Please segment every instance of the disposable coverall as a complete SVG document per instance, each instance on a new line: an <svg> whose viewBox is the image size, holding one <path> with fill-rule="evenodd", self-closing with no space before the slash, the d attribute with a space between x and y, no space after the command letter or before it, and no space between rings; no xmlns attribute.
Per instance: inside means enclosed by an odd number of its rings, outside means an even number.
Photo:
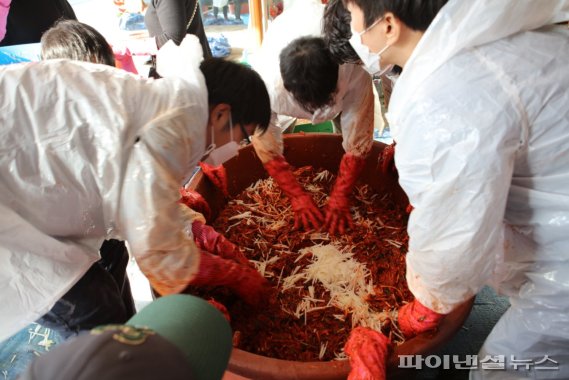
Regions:
<svg viewBox="0 0 569 380"><path fill-rule="evenodd" d="M252 62L253 67L259 72L266 84L271 101L272 116L270 125L265 134L256 133L253 142L257 155L265 165L283 154L282 131L278 124L277 115L282 115L311 120L313 124L335 119L338 115L343 138L343 147L346 152L360 159L365 157L369 151L373 142L374 118L381 126L383 122L379 102L375 101L371 76L361 67L351 64L340 65L337 86L332 104L321 108L312 113L303 108L284 87L279 66L279 54L291 42L299 37L310 36L318 37L322 36L321 25L325 6L318 1L310 1L296 4L281 14L270 26L258 55Z"/></svg>
<svg viewBox="0 0 569 380"><path fill-rule="evenodd" d="M435 312L446 314L475 294L486 282L510 297L511 305L490 334L478 357L505 355L505 370L481 370L470 373L473 378L492 377L507 379L529 376L535 378L569 378L569 29L551 24L569 19L569 1L487 0L472 2L450 0L439 13L423 36L408 60L393 92L387 117L397 146L395 157L400 182L414 208L408 223L410 242L407 258L407 282L416 299ZM515 369L514 360L531 360L531 374L522 365ZM537 366L557 366L545 356L557 362L558 370L538 370Z"/></svg>
<svg viewBox="0 0 569 380"><path fill-rule="evenodd" d="M0 342L42 315L100 258L98 251L104 238L114 237L128 241L131 252L155 289L163 295L182 291L194 276L200 263L198 249L185 229L193 218L190 208L178 203L178 189L204 152L208 105L204 79L198 67L186 66L186 79L136 80L124 71L100 65L55 60L25 65L12 65L0 69L0 123L2 130L0 165L0 281L2 288L0 295Z"/></svg>

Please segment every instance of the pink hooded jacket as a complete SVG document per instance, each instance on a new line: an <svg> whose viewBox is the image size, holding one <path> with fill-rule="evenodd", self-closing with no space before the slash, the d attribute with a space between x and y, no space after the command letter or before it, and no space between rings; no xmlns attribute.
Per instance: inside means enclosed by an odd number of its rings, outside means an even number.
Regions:
<svg viewBox="0 0 569 380"><path fill-rule="evenodd" d="M6 26L9 9L11 0L0 0L0 41L2 41L6 33Z"/></svg>

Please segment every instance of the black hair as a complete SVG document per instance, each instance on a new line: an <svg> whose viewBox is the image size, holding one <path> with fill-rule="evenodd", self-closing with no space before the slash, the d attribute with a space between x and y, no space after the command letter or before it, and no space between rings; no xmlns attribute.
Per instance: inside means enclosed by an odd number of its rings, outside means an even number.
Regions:
<svg viewBox="0 0 569 380"><path fill-rule="evenodd" d="M265 131L268 127L271 115L270 99L264 82L258 73L245 65L219 58L207 58L201 62L200 68L205 78L208 95L209 107L224 103L231 107L231 114L233 123L242 125L255 124L260 131Z"/></svg>
<svg viewBox="0 0 569 380"><path fill-rule="evenodd" d="M364 15L364 20L366 29L387 12L392 13L408 27L417 31L425 31L429 26L441 8L446 4L448 0L343 0L346 4L353 3L361 9Z"/></svg>
<svg viewBox="0 0 569 380"><path fill-rule="evenodd" d="M82 61L104 64L111 66L115 66L115 58L111 47L105 39L97 30L90 26L75 20L61 20L43 34L41 38L41 55L44 60L48 59L65 58Z"/></svg>
<svg viewBox="0 0 569 380"><path fill-rule="evenodd" d="M342 0L330 0L326 6L324 12L322 27L322 31L325 42L334 60L339 64L350 63L357 64L361 64L361 60L349 42L352 35L350 26L351 20L351 16L349 11L345 7Z"/></svg>
<svg viewBox="0 0 569 380"><path fill-rule="evenodd" d="M337 85L339 66L334 60L323 39L319 37L302 37L292 41L280 54L280 70L285 89L291 93L299 104L309 112L313 112L322 107L329 104L333 101Z"/></svg>

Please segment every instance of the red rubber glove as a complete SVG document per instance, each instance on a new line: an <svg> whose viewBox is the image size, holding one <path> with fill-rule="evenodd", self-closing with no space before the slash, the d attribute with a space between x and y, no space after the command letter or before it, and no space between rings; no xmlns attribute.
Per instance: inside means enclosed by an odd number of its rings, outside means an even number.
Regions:
<svg viewBox="0 0 569 380"><path fill-rule="evenodd" d="M207 301L209 303L222 313L226 320L230 323L231 321L229 313L227 309L224 305L217 301L213 298L212 298Z"/></svg>
<svg viewBox="0 0 569 380"><path fill-rule="evenodd" d="M213 227L204 224L198 221L194 221L192 224L192 231L196 245L201 249L221 257L225 259L229 259L243 265L249 266L250 264L249 260L244 256L239 247L231 242L221 234L216 231Z"/></svg>
<svg viewBox="0 0 569 380"><path fill-rule="evenodd" d="M200 263L197 275L192 280L188 285L197 286L223 286L229 288L248 304L257 306L266 301L270 293L270 286L267 280L261 276L259 272L251 267L239 264L232 260L224 259L206 252L202 250L200 258Z"/></svg>
<svg viewBox="0 0 569 380"><path fill-rule="evenodd" d="M294 229L298 229L302 226L305 230L313 229L319 229L323 220L322 214L314 202L312 198L300 185L294 176L291 166L286 161L282 155L280 155L263 165L271 177L273 177L280 187L285 193L290 200L295 214L295 220Z"/></svg>
<svg viewBox="0 0 569 380"><path fill-rule="evenodd" d="M228 183L226 170L224 166L220 165L215 167L209 164L203 162L199 162L199 165L204 174L218 189L222 191L222 192L225 197L229 197L228 188Z"/></svg>
<svg viewBox="0 0 569 380"><path fill-rule="evenodd" d="M384 380L386 377L386 364L389 341L387 337L377 331L362 327L357 327L351 331L349 338L344 347L344 351L349 357L351 369L347 380Z"/></svg>
<svg viewBox="0 0 569 380"><path fill-rule="evenodd" d="M394 160L395 149L396 143L394 142L390 145L386 146L380 155L378 159L378 167L381 173L385 175L391 172L397 173L397 171Z"/></svg>
<svg viewBox="0 0 569 380"><path fill-rule="evenodd" d="M327 204L325 219L325 228L333 235L337 232L343 235L346 231L346 227L352 228L353 224L350 212L350 196L357 180L365 165L365 158L356 156L351 153L346 153L343 157L340 166L337 178Z"/></svg>
<svg viewBox="0 0 569 380"><path fill-rule="evenodd" d="M209 220L211 216L211 210L207 202L202 195L197 192L193 190L187 189L182 187L179 191L180 191L181 198L178 202L184 204L193 210L199 212L203 215L206 220Z"/></svg>
<svg viewBox="0 0 569 380"><path fill-rule="evenodd" d="M424 306L418 300L414 300L400 308L398 312L398 324L401 331L404 334L405 338L411 338L423 332L430 330L435 329L444 315L435 312Z"/></svg>

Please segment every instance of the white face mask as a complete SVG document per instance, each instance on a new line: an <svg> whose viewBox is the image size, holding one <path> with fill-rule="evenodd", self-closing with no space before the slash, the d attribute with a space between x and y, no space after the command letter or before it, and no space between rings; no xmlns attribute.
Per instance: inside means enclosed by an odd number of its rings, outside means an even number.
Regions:
<svg viewBox="0 0 569 380"><path fill-rule="evenodd" d="M239 144L233 140L233 127L232 118L230 114L229 126L230 128L230 139L231 141L217 148L214 141L214 131L212 125L211 132L211 137L212 143L206 150L204 157L207 156L204 162L213 166L217 166L221 165L226 162L230 159L238 155Z"/></svg>
<svg viewBox="0 0 569 380"><path fill-rule="evenodd" d="M387 45L377 53L372 53L368 47L362 43L362 36L379 22L383 19L381 18L375 22L363 31L358 33L352 29L352 35L349 42L363 63L365 70L372 75L382 75L392 69L393 65L389 65L385 67L381 68L380 58L381 54L390 46Z"/></svg>

